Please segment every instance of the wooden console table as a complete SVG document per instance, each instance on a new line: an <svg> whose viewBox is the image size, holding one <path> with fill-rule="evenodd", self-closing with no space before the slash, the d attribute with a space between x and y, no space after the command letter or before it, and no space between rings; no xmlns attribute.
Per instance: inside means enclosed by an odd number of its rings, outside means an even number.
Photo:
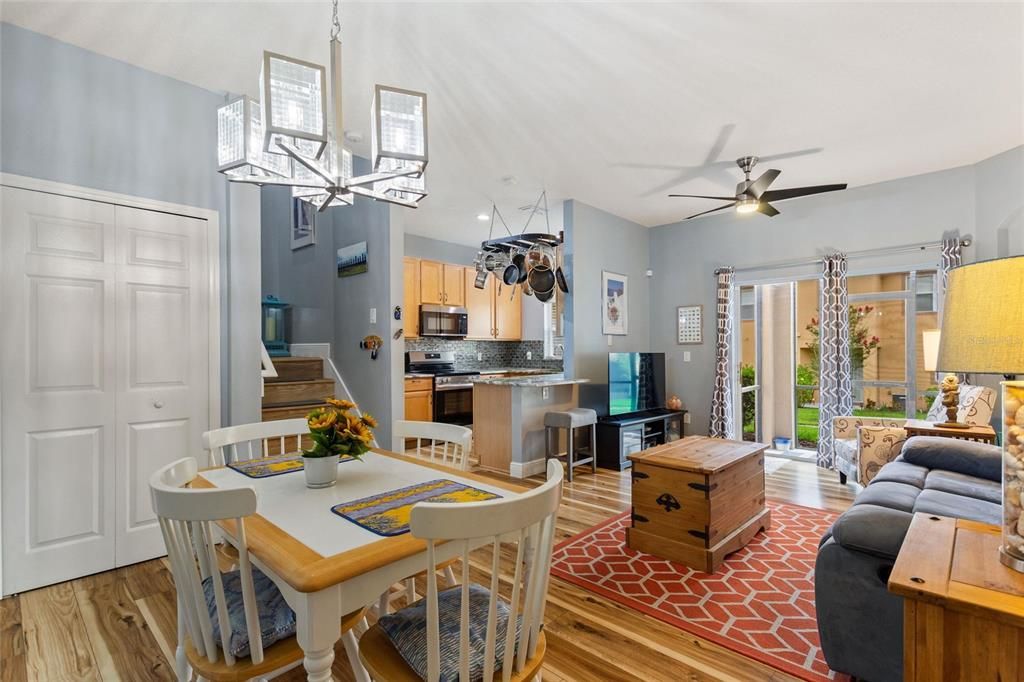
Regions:
<svg viewBox="0 0 1024 682"><path fill-rule="evenodd" d="M971 521L918 513L914 517L888 582L889 591L904 597L904 681L921 682L939 680L1003 681L1024 679L1024 575L1000 564L998 553L1001 540L999 527Z"/></svg>
<svg viewBox="0 0 1024 682"><path fill-rule="evenodd" d="M994 429L988 425L980 425L962 429L945 427L928 421L916 420L907 420L904 428L909 437L918 436L936 436L994 444L996 443L996 435Z"/></svg>

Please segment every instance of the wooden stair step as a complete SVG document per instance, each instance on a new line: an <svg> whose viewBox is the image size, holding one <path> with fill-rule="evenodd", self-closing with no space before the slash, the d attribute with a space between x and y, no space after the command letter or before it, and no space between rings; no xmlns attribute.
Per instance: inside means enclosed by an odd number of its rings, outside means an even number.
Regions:
<svg viewBox="0 0 1024 682"><path fill-rule="evenodd" d="M263 407L269 407L322 402L326 398L333 396L335 388L334 381L329 379L320 379L316 380L291 381L267 383L264 387Z"/></svg>
<svg viewBox="0 0 1024 682"><path fill-rule="evenodd" d="M317 357L279 357L271 359L279 376L266 378L265 383L278 383L294 381L315 380L324 379L323 360Z"/></svg>
<svg viewBox="0 0 1024 682"><path fill-rule="evenodd" d="M263 407L261 414L262 416L262 421L269 421L298 418L305 418L308 413L323 403L320 401L307 403L284 406Z"/></svg>

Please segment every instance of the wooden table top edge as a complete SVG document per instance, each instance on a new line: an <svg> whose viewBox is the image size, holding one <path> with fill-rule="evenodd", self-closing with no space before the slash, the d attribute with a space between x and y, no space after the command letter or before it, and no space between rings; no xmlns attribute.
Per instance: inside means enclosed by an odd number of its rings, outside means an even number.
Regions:
<svg viewBox="0 0 1024 682"><path fill-rule="evenodd" d="M284 531L258 513L246 519L246 533L249 550L298 592L307 593L321 590L415 554L425 551L426 543L408 533L376 541L355 549L325 557ZM373 449L374 453L483 483L517 493L527 492L529 488L464 471L387 450ZM193 488L216 488L201 474L226 467L212 467L202 470L193 482ZM230 534L235 535L235 521L225 520L217 523Z"/></svg>
<svg viewBox="0 0 1024 682"><path fill-rule="evenodd" d="M692 435L644 451L628 454L626 458L635 463L645 463L657 466L670 465L681 470L713 474L735 463L736 460L764 453L769 448L767 444L756 442L717 438L708 436ZM685 447L708 442L708 441L728 443L733 444L736 448L745 450L741 456L731 456L727 462L712 465L702 464L687 468L680 462L676 460L670 461L663 459L666 454Z"/></svg>
<svg viewBox="0 0 1024 682"><path fill-rule="evenodd" d="M953 555L958 532L963 531L992 535L1002 534L998 526L970 520L916 512L907 535L912 545L906 553L901 549L889 578L888 590L896 595L936 605L954 611L969 613L986 612L998 620L1024 628L1024 595L1017 595L953 579ZM998 557L994 552L986 560L1001 568ZM926 563L915 559L921 552L930 557L930 562ZM935 526L925 531L920 527L926 524Z"/></svg>

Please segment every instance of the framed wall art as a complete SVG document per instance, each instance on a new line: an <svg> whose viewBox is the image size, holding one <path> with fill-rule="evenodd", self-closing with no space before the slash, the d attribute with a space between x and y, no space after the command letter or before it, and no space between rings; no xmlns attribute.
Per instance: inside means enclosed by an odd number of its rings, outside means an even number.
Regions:
<svg viewBox="0 0 1024 682"><path fill-rule="evenodd" d="M293 197L291 216L291 249L294 250L315 244L315 225L316 207L309 203Z"/></svg>
<svg viewBox="0 0 1024 682"><path fill-rule="evenodd" d="M702 322L703 324L702 305L693 305L679 306L677 309L677 343L682 345L693 344L700 344L703 342L702 333Z"/></svg>
<svg viewBox="0 0 1024 682"><path fill-rule="evenodd" d="M606 271L602 271L602 335L628 335L628 276Z"/></svg>

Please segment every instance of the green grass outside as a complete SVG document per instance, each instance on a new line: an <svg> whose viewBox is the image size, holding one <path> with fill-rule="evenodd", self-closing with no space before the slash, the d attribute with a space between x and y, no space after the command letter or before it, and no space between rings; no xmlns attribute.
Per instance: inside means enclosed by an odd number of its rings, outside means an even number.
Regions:
<svg viewBox="0 0 1024 682"><path fill-rule="evenodd" d="M798 443L812 444L817 443L818 435L819 407L799 407L797 411L797 439ZM905 411L897 408L871 408L855 407L853 411L855 416L900 419L906 418ZM754 430L753 421L743 424L744 433L752 434ZM917 411L917 418L922 419L928 414L924 411Z"/></svg>

